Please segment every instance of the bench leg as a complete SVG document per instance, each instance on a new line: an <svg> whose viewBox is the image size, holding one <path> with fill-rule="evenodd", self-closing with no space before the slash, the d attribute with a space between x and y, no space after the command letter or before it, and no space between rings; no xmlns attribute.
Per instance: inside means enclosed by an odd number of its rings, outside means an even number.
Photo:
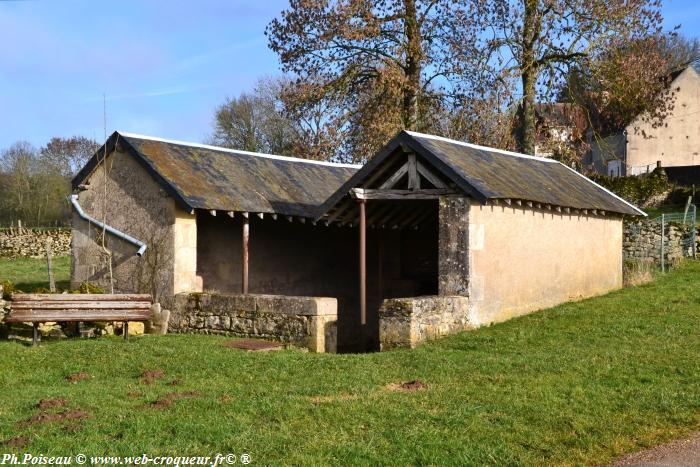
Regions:
<svg viewBox="0 0 700 467"><path fill-rule="evenodd" d="M33 333L32 344L33 346L37 345L39 338L39 334L38 323L33 323Z"/></svg>
<svg viewBox="0 0 700 467"><path fill-rule="evenodd" d="M128 326L128 322L124 322L123 325L124 340L127 341L128 341L129 333Z"/></svg>

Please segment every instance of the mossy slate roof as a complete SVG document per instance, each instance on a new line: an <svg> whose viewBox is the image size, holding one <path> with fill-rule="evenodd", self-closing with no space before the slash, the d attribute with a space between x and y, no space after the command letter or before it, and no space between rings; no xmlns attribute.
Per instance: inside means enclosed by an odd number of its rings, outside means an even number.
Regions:
<svg viewBox="0 0 700 467"><path fill-rule="evenodd" d="M267 213L313 218L320 204L355 173L359 166L313 161L302 159L267 155L187 143L125 133L114 132L106 143L109 154L117 144L120 150L131 153L186 210L198 209L224 211ZM103 146L73 180L74 190L95 170L105 150Z"/></svg>
<svg viewBox="0 0 700 467"><path fill-rule="evenodd" d="M331 196L319 210L319 218L328 212L347 195L352 188L362 187L364 182L370 179L375 170L379 170L386 159L399 152L412 151L427 162L466 194L482 202L498 199L514 199L577 209L599 210L628 215L646 215L643 211L569 167L552 159L537 157L475 145L441 137L413 132L402 131Z"/></svg>
<svg viewBox="0 0 700 467"><path fill-rule="evenodd" d="M383 162L398 150L412 150L468 195L482 202L492 199L517 199L577 209L595 209L630 215L645 215L642 211L570 168L554 160L524 155L470 144L431 135L402 131L364 166L338 164L247 152L115 132L105 144L108 153L116 148L131 153L186 210L196 209L277 214L310 218L319 218L339 202L352 188L361 186ZM97 167L105 150L103 146L73 180L73 188L77 189Z"/></svg>

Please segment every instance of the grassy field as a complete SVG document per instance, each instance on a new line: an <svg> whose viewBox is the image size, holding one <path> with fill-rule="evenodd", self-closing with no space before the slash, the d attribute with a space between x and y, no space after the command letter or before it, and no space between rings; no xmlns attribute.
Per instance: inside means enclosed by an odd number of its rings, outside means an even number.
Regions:
<svg viewBox="0 0 700 467"><path fill-rule="evenodd" d="M700 263L687 263L654 283L555 308L490 327L450 337L412 350L360 355L324 355L291 351L252 353L224 347L225 337L185 335L135 337L126 343L117 338L48 341L33 349L18 342L0 342L0 439L4 444L0 451L71 455L83 454L213 455L217 453L249 453L254 464L358 465L491 464L497 465L592 464L607 462L621 454L680 436L700 426L700 294ZM397 390L397 383L419 379L427 388L415 391ZM71 382L69 376L82 372L85 379Z"/></svg>
<svg viewBox="0 0 700 467"><path fill-rule="evenodd" d="M0 258L0 283L8 280L14 283L16 288L25 292L31 292L38 288L48 288L48 277L46 259L32 259L26 258L14 259ZM70 277L70 257L65 256L53 259L56 285L59 290L64 290L69 287Z"/></svg>

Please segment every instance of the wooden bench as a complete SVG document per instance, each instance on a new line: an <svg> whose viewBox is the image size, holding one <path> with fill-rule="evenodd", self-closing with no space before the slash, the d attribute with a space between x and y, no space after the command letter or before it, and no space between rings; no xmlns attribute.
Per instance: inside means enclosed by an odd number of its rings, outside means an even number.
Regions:
<svg viewBox="0 0 700 467"><path fill-rule="evenodd" d="M124 323L124 339L128 341L128 322L149 321L152 315L151 308L151 296L146 294L109 295L102 294L13 294L10 307L10 312L4 321L8 323L33 323L33 344L36 345L39 335L38 327L39 323L52 322L81 322L120 321Z"/></svg>

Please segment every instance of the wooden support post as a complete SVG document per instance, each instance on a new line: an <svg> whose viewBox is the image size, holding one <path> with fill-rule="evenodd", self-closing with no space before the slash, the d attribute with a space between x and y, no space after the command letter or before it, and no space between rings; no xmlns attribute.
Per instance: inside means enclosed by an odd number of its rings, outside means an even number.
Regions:
<svg viewBox="0 0 700 467"><path fill-rule="evenodd" d="M416 155L411 152L408 156L408 190L420 190L420 179L418 175L417 166Z"/></svg>
<svg viewBox="0 0 700 467"><path fill-rule="evenodd" d="M126 321L124 322L123 323L123 328L124 340L127 341L128 341L129 335L129 331L128 322Z"/></svg>
<svg viewBox="0 0 700 467"><path fill-rule="evenodd" d="M361 325L366 325L366 309L367 305L366 294L366 201L365 199L358 200L359 206L359 279L360 311L360 319Z"/></svg>
<svg viewBox="0 0 700 467"><path fill-rule="evenodd" d="M242 294L248 294L249 266L249 235L250 230L248 213L244 213L243 219L242 236L242 256L241 260L242 270Z"/></svg>
<svg viewBox="0 0 700 467"><path fill-rule="evenodd" d="M37 345L39 338L39 328L38 330L39 323L33 323L33 334L32 345Z"/></svg>

